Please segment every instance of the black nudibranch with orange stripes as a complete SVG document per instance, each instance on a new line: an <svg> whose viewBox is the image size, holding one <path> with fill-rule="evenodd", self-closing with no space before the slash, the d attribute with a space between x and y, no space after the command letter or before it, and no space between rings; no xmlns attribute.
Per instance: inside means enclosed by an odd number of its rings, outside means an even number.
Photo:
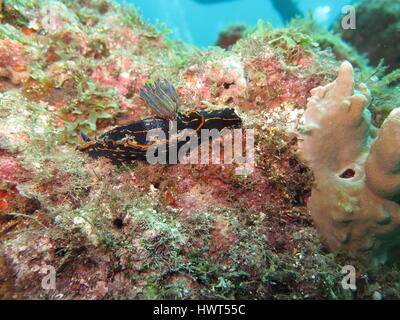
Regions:
<svg viewBox="0 0 400 320"><path fill-rule="evenodd" d="M173 144L178 149L187 142L191 135L196 135L199 142L201 135L201 129L207 129L209 130L216 129L220 132L226 129L239 128L242 124L242 120L235 112L233 108L226 108L218 110L211 110L191 111L183 113L178 111L179 103L179 98L173 86L166 81L162 82L158 80L152 84L146 84L146 90L141 89L140 95L145 104L156 112L158 116L152 117L137 121L125 126L117 127L105 133L95 140L91 140L81 131L81 136L85 142L83 145L78 146L78 150L86 152L93 158L104 157L109 158L115 163L119 163L123 162L134 163L138 160L146 160L146 156L148 149L157 145L163 145L164 149L168 151ZM159 134L160 139L149 139L149 134L153 133L153 137L157 138L157 132L162 134Z"/></svg>

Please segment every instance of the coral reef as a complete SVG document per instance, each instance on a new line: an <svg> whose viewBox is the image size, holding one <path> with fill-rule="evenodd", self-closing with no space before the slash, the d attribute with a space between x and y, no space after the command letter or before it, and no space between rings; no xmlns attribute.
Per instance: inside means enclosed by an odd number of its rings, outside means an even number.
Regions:
<svg viewBox="0 0 400 320"><path fill-rule="evenodd" d="M142 22L134 7L120 6L108 0L38 1L12 0L3 3L0 30L0 227L0 298L20 299L329 299L346 298L371 299L379 295L386 299L399 298L400 273L396 267L387 265L374 269L344 253L330 255L319 238L307 208L313 183L312 171L299 159L297 132L311 89L331 82L342 58L359 61L360 76L368 78L373 72L353 50L349 50L340 39L307 27L309 22L300 20L284 29L275 29L261 21L227 51L216 47L202 50L181 42L168 39L165 32ZM174 85L181 101L181 112L225 107L234 109L244 123L243 133L254 129L255 165L251 175L235 175L236 164L185 164L169 165L141 163L136 167L112 165L107 159L92 160L77 150L79 129L93 137L153 114L139 98L145 82L165 78ZM357 266L357 291L344 290L341 285L341 265L350 264ZM377 73L370 77L371 92L380 93L390 80ZM56 272L56 289L45 289L40 285L50 265ZM372 103L373 123L383 123L390 106L384 112ZM379 102L389 105L391 92L379 96ZM371 180L381 197L388 191ZM370 152L380 158L378 147ZM382 175L391 174L381 167Z"/></svg>
<svg viewBox="0 0 400 320"><path fill-rule="evenodd" d="M237 25L233 25L229 26L219 33L218 38L218 39L215 45L216 45L222 48L227 49L231 48L238 40L242 38L243 34L247 28L246 25L240 24L235 24Z"/></svg>
<svg viewBox="0 0 400 320"><path fill-rule="evenodd" d="M399 55L400 45L400 37L398 32L400 24L400 9L398 3L394 1L388 0L373 1L363 0L354 5L357 14L356 25L356 29L343 29L340 20L335 23L334 30L341 35L344 40L350 44L360 52L365 53L370 60L372 65L377 66L382 58L385 62L388 67L388 73L400 67L400 59ZM371 23L371 21L378 21L386 23Z"/></svg>
<svg viewBox="0 0 400 320"><path fill-rule="evenodd" d="M356 254L362 252L368 254L376 262L391 260L398 260L400 215L399 198L400 183L398 170L399 158L399 137L400 124L399 120L400 108L394 109L385 120L379 130L372 125L370 112L367 108L370 101L370 93L365 85L359 85L359 90L354 94L353 69L349 62L344 62L340 68L337 79L330 84L313 89L304 117L305 125L302 137L301 149L303 156L309 163L314 173L315 182L308 205L317 228L333 251L342 247Z"/></svg>
<svg viewBox="0 0 400 320"><path fill-rule="evenodd" d="M30 48L14 40L8 39L2 39L0 42L0 77L3 79L0 83L0 90L5 91L14 85L18 85L25 81L29 75L29 71L27 67L30 63L31 58L28 53Z"/></svg>

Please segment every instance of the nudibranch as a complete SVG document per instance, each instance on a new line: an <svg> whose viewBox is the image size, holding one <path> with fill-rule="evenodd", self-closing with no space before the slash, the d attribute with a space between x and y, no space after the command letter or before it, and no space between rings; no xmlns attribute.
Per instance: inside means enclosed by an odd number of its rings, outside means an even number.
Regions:
<svg viewBox="0 0 400 320"><path fill-rule="evenodd" d="M77 147L79 151L87 152L92 158L104 157L109 158L115 163L134 163L139 160L146 160L146 152L154 143L165 144L168 150L168 145L175 141L178 148L186 142L186 139L179 140L173 137L187 129L191 129L189 132L196 135L199 140L201 129L216 129L221 132L226 129L237 128L242 125L242 120L235 112L233 108L226 108L218 110L211 110L191 111L183 113L178 111L179 104L179 98L173 86L166 81L157 80L152 84L145 84L146 90L141 89L140 96L146 105L156 112L156 116L137 121L125 126L117 127L103 134L98 139L90 140L81 130L80 134L85 143ZM148 141L147 134L153 130L163 130L165 138L163 140L155 141ZM171 122L175 123L173 133L171 131Z"/></svg>

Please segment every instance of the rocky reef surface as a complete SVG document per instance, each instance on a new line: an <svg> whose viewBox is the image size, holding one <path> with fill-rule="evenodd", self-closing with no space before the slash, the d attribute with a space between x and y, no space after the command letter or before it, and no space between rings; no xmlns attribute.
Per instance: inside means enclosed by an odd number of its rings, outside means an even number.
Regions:
<svg viewBox="0 0 400 320"><path fill-rule="evenodd" d="M333 82L343 59L348 60L356 67L355 80L366 82L374 99L368 107L375 127L379 127L394 107L399 106L398 98L388 86L394 79L368 66L367 61L335 35L319 28L311 20L294 20L284 29L276 29L261 21L228 50L212 47L202 50L185 43L168 40L166 27L144 24L133 7L122 7L106 0L42 1L3 1L0 31L0 298L31 299L277 299L400 298L400 276L397 264L370 266L368 254L355 256L344 250L331 253L321 240L307 208L314 182L313 173L300 157L298 132L313 88ZM249 176L235 175L235 164L189 164L168 165L140 163L137 167L115 166L105 159L94 160L76 150L79 129L91 136L98 136L114 127L152 115L138 95L145 82L163 78L174 84L182 104L181 111L198 110L217 106L234 108L243 120L245 130L253 129L255 136L255 168ZM357 291L346 290L341 287L341 266L350 264L357 268ZM51 265L56 273L56 289L44 289L41 284Z"/></svg>
<svg viewBox="0 0 400 320"><path fill-rule="evenodd" d="M335 32L339 33L345 41L349 43L360 52L364 53L370 59L371 65L378 66L382 59L387 67L387 72L397 71L400 66L400 58L399 54L400 46L400 36L398 31L400 27L400 6L397 1L385 0L374 1L362 0L355 3L355 10L357 17L356 29L342 29L340 20L334 25ZM376 21L379 23L371 23L371 21ZM382 43L385 45L380 45Z"/></svg>

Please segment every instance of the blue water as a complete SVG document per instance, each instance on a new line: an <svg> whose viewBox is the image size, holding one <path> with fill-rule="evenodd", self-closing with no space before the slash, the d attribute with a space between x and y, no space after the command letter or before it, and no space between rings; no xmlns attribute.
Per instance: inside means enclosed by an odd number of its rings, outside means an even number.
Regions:
<svg viewBox="0 0 400 320"><path fill-rule="evenodd" d="M180 39L202 47L214 45L217 40L219 32L229 25L236 23L244 23L250 26L254 26L259 18L269 21L276 27L284 25L282 20L271 4L270 0L232 0L218 1L214 3L210 0L125 0L126 2L133 3L139 12L145 22L148 22L153 24L161 22L166 23L169 29L174 30L170 38ZM355 2L350 0L297 0L298 7L305 15L307 12L318 13L315 16L321 25L327 26L341 14L341 10L342 6Z"/></svg>

